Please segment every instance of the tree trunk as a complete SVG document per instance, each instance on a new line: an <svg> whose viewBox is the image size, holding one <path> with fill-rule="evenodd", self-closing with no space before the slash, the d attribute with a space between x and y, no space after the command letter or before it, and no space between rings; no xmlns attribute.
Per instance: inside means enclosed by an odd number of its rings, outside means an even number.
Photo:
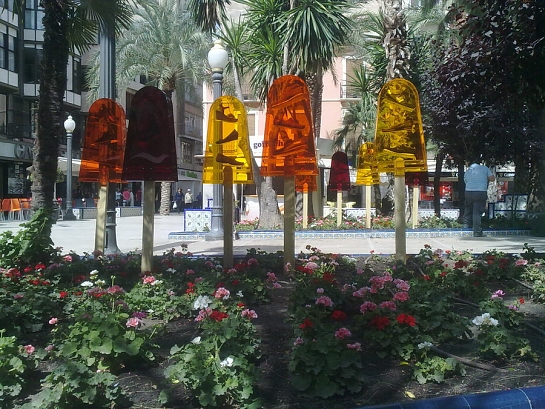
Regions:
<svg viewBox="0 0 545 409"><path fill-rule="evenodd" d="M435 164L434 187L434 211L437 217L441 217L440 193L440 182L442 166L443 161L445 156L441 151L437 153L435 160Z"/></svg>
<svg viewBox="0 0 545 409"><path fill-rule="evenodd" d="M256 186L259 200L260 210L260 214L258 228L261 229L275 229L283 227L283 219L278 206L278 200L277 195L272 186L272 177L260 177L260 184L256 183Z"/></svg>
<svg viewBox="0 0 545 409"><path fill-rule="evenodd" d="M169 215L171 207L171 182L166 182L161 182L160 196L160 200L159 215ZM162 91L166 94L171 101L175 87L175 83L168 83L167 81L166 85ZM185 118L185 87L182 87L179 99L183 99L183 107L184 111L181 116L182 120ZM176 145L178 144L176 141Z"/></svg>
<svg viewBox="0 0 545 409"><path fill-rule="evenodd" d="M59 141L62 130L63 100L67 82L67 67L69 52L69 45L67 39L67 11L69 6L67 1L51 0L43 0L44 12L43 24L45 29L44 34L42 66L42 73L40 83L40 96L38 106L38 132L33 149L34 153L32 187L32 203L33 209L43 209L52 216L55 183L57 176L57 159L59 147ZM43 233L50 234L50 231Z"/></svg>
<svg viewBox="0 0 545 409"><path fill-rule="evenodd" d="M168 215L170 214L171 202L171 182L161 182L161 195L159 213L162 215Z"/></svg>

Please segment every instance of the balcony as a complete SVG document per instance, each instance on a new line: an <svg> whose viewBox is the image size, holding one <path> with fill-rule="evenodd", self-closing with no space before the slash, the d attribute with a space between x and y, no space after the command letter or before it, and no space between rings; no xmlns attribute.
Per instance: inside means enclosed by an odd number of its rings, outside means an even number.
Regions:
<svg viewBox="0 0 545 409"><path fill-rule="evenodd" d="M358 90L357 87L350 86L350 85L345 82L347 81L343 81L340 85L340 99L343 100L356 101L360 99L361 99L361 95L360 95Z"/></svg>

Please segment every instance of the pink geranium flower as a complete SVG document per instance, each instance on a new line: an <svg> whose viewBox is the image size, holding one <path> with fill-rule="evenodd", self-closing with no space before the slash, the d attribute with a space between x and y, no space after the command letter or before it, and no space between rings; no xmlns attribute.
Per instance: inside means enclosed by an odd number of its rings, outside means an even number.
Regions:
<svg viewBox="0 0 545 409"><path fill-rule="evenodd" d="M335 337L339 339L343 339L347 337L349 337L353 334L346 328L342 327L335 332Z"/></svg>
<svg viewBox="0 0 545 409"><path fill-rule="evenodd" d="M328 297L326 296L322 296L318 298L315 303L317 305L323 305L327 307L332 306L333 304L332 300Z"/></svg>
<svg viewBox="0 0 545 409"><path fill-rule="evenodd" d="M52 325L53 325L57 324L58 320L58 318L54 318L56 317L52 318L49 320L49 324Z"/></svg>
<svg viewBox="0 0 545 409"><path fill-rule="evenodd" d="M140 325L141 321L141 320L135 317L132 317L128 319L126 323L126 326L130 328L136 328Z"/></svg>
<svg viewBox="0 0 545 409"><path fill-rule="evenodd" d="M258 317L257 313L254 310L246 309L242 311L241 316L244 317L251 319L254 319Z"/></svg>
<svg viewBox="0 0 545 409"><path fill-rule="evenodd" d="M143 278L143 284L151 284L156 281L155 277L151 276L147 276Z"/></svg>
<svg viewBox="0 0 545 409"><path fill-rule="evenodd" d="M26 353L29 355L33 354L35 350L35 346L34 348L33 346L29 344L30 345L26 345L23 347Z"/></svg>

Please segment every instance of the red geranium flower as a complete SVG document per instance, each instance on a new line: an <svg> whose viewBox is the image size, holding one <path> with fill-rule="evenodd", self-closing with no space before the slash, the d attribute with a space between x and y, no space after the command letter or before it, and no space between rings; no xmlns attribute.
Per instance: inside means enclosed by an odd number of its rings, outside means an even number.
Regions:
<svg viewBox="0 0 545 409"><path fill-rule="evenodd" d="M313 323L310 319L306 318L303 322L299 327L300 329L304 330L308 328L312 328L314 324Z"/></svg>
<svg viewBox="0 0 545 409"><path fill-rule="evenodd" d="M59 294L59 298L63 299L64 298L68 296L69 294L69 293L65 291L61 291Z"/></svg>
<svg viewBox="0 0 545 409"><path fill-rule="evenodd" d="M374 317L370 322L369 325L374 326L376 326L378 330L382 330L390 324L388 317L382 316L376 316L378 317Z"/></svg>
<svg viewBox="0 0 545 409"><path fill-rule="evenodd" d="M414 317L410 315L404 314L399 314L396 319L401 324L406 324L412 327L416 325L416 321Z"/></svg>
<svg viewBox="0 0 545 409"><path fill-rule="evenodd" d="M331 315L331 318L334 320L338 321L342 321L346 320L347 316L343 311L339 310L334 310Z"/></svg>
<svg viewBox="0 0 545 409"><path fill-rule="evenodd" d="M214 310L216 311L212 311L212 313L208 316L212 319L218 322L222 321L223 319L228 318L228 314L224 313L225 312L218 311Z"/></svg>

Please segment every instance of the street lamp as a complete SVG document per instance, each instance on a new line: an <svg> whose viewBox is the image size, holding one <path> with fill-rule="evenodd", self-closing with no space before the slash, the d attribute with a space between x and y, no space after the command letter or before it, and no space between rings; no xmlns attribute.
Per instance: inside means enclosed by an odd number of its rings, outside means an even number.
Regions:
<svg viewBox="0 0 545 409"><path fill-rule="evenodd" d="M208 61L212 70L213 90L213 97L214 101L222 96L222 90L223 72L229 60L228 53L223 46L221 40L215 40L214 45L208 53ZM220 184L213 184L213 200L211 226L210 233L206 235L205 239L209 241L223 239L223 186Z"/></svg>
<svg viewBox="0 0 545 409"><path fill-rule="evenodd" d="M67 135L67 143L66 141L67 151L66 155L67 159L67 170L66 193L66 211L63 220L75 220L76 218L73 212L72 205L72 135L76 125L70 114L67 119L64 123L64 127L66 131Z"/></svg>

